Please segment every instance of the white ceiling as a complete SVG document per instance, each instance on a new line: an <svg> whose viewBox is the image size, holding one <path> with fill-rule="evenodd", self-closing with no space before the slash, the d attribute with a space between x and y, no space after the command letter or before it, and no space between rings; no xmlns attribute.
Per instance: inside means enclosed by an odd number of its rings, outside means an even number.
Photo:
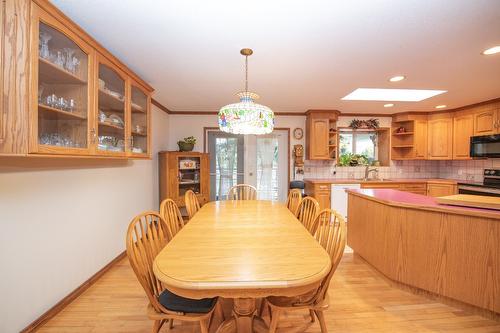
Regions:
<svg viewBox="0 0 500 333"><path fill-rule="evenodd" d="M486 48L500 44L500 0L312 0L308 1L280 0L230 0L218 1L196 0L140 0L52 0L58 7L155 88L155 98L170 109L178 111L214 111L226 104L237 101L235 93L243 89L244 61L238 50L244 47L254 48L254 55L250 57L249 89L261 95L260 102L277 111L291 111L302 112L308 109L337 109L345 112L376 113L434 109L434 105L445 104L452 108L500 97L500 54L485 56L479 54ZM358 87L371 88L396 88L441 89L449 92L421 102L398 102L394 108L383 108L384 102L342 101L343 97ZM390 84L386 79L398 74L407 75L407 80Z"/></svg>

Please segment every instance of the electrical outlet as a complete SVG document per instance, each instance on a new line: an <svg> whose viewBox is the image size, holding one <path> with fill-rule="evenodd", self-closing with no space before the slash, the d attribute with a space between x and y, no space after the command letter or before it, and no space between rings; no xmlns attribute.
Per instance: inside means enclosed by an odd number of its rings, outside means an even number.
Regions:
<svg viewBox="0 0 500 333"><path fill-rule="evenodd" d="M348 175L349 180L350 179L354 178L354 172L349 172Z"/></svg>
<svg viewBox="0 0 500 333"><path fill-rule="evenodd" d="M414 172L419 173L421 172L421 166L414 166Z"/></svg>

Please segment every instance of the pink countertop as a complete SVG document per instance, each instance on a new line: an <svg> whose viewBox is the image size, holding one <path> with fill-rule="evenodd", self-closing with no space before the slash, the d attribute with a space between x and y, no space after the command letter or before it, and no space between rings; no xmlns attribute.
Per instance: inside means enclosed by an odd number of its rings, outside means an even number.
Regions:
<svg viewBox="0 0 500 333"><path fill-rule="evenodd" d="M427 182L435 183L439 183L456 184L457 180L450 179L430 178L414 178L410 179L402 178L390 178L389 180L381 181L374 180L372 181L364 181L360 179L356 179L324 178L305 178L304 182L316 183L320 183L343 184L382 184L388 184L395 183L393 184L402 183L429 183Z"/></svg>
<svg viewBox="0 0 500 333"><path fill-rule="evenodd" d="M352 195L356 195L394 206L398 206L412 208L432 210L445 212L462 215L470 215L479 216L497 219L500 219L500 211L495 210L464 207L439 204L433 197L390 189L351 189L346 191Z"/></svg>

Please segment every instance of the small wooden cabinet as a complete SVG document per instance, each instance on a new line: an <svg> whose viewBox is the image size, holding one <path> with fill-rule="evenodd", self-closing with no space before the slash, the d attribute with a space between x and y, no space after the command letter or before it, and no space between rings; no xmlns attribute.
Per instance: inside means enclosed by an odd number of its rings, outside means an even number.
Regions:
<svg viewBox="0 0 500 333"><path fill-rule="evenodd" d="M335 110L330 111L324 110L308 110L306 113L306 158L309 160L331 160L336 158L337 146L337 132L336 123L339 112Z"/></svg>
<svg viewBox="0 0 500 333"><path fill-rule="evenodd" d="M159 153L159 168L160 202L167 198L174 200L179 207L185 207L185 202L184 195L187 190L193 190L196 194L201 205L208 202L210 197L209 166L209 156L207 153L189 152L171 152L163 151Z"/></svg>
<svg viewBox="0 0 500 333"><path fill-rule="evenodd" d="M437 119L430 119L428 122L428 159L433 160L451 160L453 157L453 119L451 114L447 114L445 115L439 115Z"/></svg>
<svg viewBox="0 0 500 333"><path fill-rule="evenodd" d="M456 115L453 119L453 159L470 159L470 137L474 135L474 114L464 114L462 115Z"/></svg>
<svg viewBox="0 0 500 333"><path fill-rule="evenodd" d="M452 195L457 193L457 185L453 183L435 182L431 181L427 182L427 195L429 196L436 197Z"/></svg>

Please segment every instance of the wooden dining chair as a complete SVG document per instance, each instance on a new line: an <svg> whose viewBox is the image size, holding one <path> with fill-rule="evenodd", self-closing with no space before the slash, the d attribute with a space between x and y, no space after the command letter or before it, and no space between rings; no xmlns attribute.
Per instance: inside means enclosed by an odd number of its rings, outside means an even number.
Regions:
<svg viewBox="0 0 500 333"><path fill-rule="evenodd" d="M228 200L256 200L257 198L257 191L255 187L251 185L245 184L239 184L230 188L230 189L227 196Z"/></svg>
<svg viewBox="0 0 500 333"><path fill-rule="evenodd" d="M169 322L171 328L174 320L194 322L199 321L202 333L208 333L214 310L223 317L222 309L217 298L212 298L197 300L181 297L163 288L162 283L156 277L153 271L153 262L155 258L171 238L168 226L161 216L155 212L144 212L133 219L128 228L126 240L127 255L133 270L142 287L145 291L149 301L147 312L149 318L154 321L152 332L158 333L164 323Z"/></svg>
<svg viewBox="0 0 500 333"><path fill-rule="evenodd" d="M177 205L172 199L166 199L161 202L160 207L160 215L164 220L167 224L171 233L171 236L174 237L181 229L184 225L183 218Z"/></svg>
<svg viewBox="0 0 500 333"><path fill-rule="evenodd" d="M298 207L302 200L302 193L300 189L291 189L289 192L286 204L287 208L295 215L296 212Z"/></svg>
<svg viewBox="0 0 500 333"><path fill-rule="evenodd" d="M312 315L316 315L320 324L322 333L327 333L327 329L323 312L328 308L329 304L328 289L334 273L339 264L345 249L346 239L346 226L344 218L336 212L330 209L322 210L316 219L318 224L315 236L316 239L329 255L331 262L331 268L327 276L321 282L318 288L311 292L301 296L295 297L279 297L273 296L265 298L265 303L269 306L269 310L271 315L271 320L269 332L273 333L276 331L280 315L283 311L308 309ZM265 305L261 308L265 309Z"/></svg>
<svg viewBox="0 0 500 333"><path fill-rule="evenodd" d="M190 220L193 216L200 208L200 204L196 195L193 190L187 190L185 194L185 201L186 209Z"/></svg>
<svg viewBox="0 0 500 333"><path fill-rule="evenodd" d="M311 197L305 197L300 203L297 209L295 214L297 218L312 235L314 236L315 231L315 227L314 223L317 215L319 211L319 204L315 198Z"/></svg>

